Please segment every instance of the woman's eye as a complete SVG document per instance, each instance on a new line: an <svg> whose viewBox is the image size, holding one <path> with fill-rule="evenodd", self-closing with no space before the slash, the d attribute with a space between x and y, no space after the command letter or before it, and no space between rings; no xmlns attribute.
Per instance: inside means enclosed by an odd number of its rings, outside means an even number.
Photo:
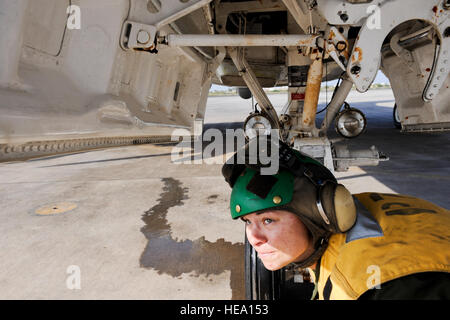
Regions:
<svg viewBox="0 0 450 320"><path fill-rule="evenodd" d="M263 221L265 225L266 223L266 225L271 223L272 221L273 223L273 220L269 218L265 218Z"/></svg>

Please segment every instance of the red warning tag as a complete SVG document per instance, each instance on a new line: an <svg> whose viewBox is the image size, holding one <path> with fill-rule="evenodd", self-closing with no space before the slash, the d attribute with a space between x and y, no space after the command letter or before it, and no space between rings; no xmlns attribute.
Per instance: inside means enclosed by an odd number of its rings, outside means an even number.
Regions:
<svg viewBox="0 0 450 320"><path fill-rule="evenodd" d="M291 100L304 100L305 98L305 94L303 93L291 93Z"/></svg>

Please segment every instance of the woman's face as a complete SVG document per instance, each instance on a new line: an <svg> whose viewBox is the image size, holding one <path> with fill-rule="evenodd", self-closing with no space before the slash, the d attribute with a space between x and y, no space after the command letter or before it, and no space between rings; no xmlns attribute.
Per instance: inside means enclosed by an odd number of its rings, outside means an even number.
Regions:
<svg viewBox="0 0 450 320"><path fill-rule="evenodd" d="M246 215L242 218L246 224L246 234L249 242L257 252L266 269L271 270L277 270L287 265L292 262L297 261L299 257L309 249L310 245L310 240L308 230L296 215L288 211L282 210L276 210L260 213L254 213Z"/></svg>

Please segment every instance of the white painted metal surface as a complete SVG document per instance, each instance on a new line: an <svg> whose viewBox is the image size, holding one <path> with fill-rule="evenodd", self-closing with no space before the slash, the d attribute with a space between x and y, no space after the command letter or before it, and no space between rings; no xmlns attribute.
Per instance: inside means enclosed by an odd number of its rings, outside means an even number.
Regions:
<svg viewBox="0 0 450 320"><path fill-rule="evenodd" d="M360 92L368 89L380 66L390 79L396 97L400 119L405 128L423 125L439 129L450 123L448 79L450 52L448 35L449 11L442 1L397 0L393 1L379 0L357 4L344 0L322 1L290 0L226 1L213 0L150 0L64 0L18 1L0 0L0 130L0 144L6 148L15 143L64 140L70 138L96 139L102 137L167 135L173 127L191 128L204 118L209 89L212 83L233 86L253 86L261 106L271 106L270 100L262 94L262 87L289 84L288 66L308 68L312 61L308 55L315 50L325 49L326 67L322 69L328 80L337 79L345 69L349 82L345 82L328 109L327 119L331 119L352 83ZM300 102L291 100L289 113L294 122L294 130L300 130L303 110ZM234 63L233 54L225 51L226 46L232 47L241 46L246 63ZM430 28L430 42L414 39L423 28ZM381 29L372 28L377 20L372 14L379 9ZM290 87L288 93L305 92L305 87ZM169 46L153 41L167 36ZM74 29L71 23L73 17L80 22ZM276 112L270 111L272 119L278 119ZM399 30L397 35L389 34L392 30ZM395 51L408 60L398 58ZM398 24L406 21L400 30ZM436 34L431 43L433 30Z"/></svg>
<svg viewBox="0 0 450 320"><path fill-rule="evenodd" d="M381 2L379 7L381 11L379 14L380 24L378 28L368 22L369 16L365 20L351 54L351 58L347 67L347 71L359 92L366 92L373 81L379 68L381 60L381 47L385 38L392 29L402 23L410 20L419 19L427 21L433 24L440 34L444 34L444 30L450 26L450 22L448 18L449 13L446 9L441 11L443 0L433 0L425 2L418 0L398 0L394 1ZM442 60L448 60L449 55L448 38L443 43L442 54L437 62L440 69L444 68L443 74L448 74L449 64L443 68ZM438 90L445 80L442 76L439 81L434 79L433 83ZM361 69L356 74L355 67ZM433 12L436 6L438 13ZM431 98L428 93L426 97Z"/></svg>
<svg viewBox="0 0 450 320"><path fill-rule="evenodd" d="M1 19L0 24L0 87L20 86L20 81L18 78L18 73L20 54L22 48L23 38L22 30L25 23L26 11L28 0L18 0L16 1L0 1L0 15Z"/></svg>
<svg viewBox="0 0 450 320"><path fill-rule="evenodd" d="M303 35L201 35L185 34L181 35L173 34L169 34L167 38L168 45L172 47L192 46L196 46L200 47L205 46L217 46L238 47L267 46L284 46L288 47L295 46L293 47L304 46L315 46L315 43L317 36Z"/></svg>
<svg viewBox="0 0 450 320"><path fill-rule="evenodd" d="M187 1L173 0L166 0L158 1L159 5L152 7L157 10L149 10L150 6L149 1L135 0L130 0L130 20L150 25L154 25L158 30L176 20L210 3L213 0L191 0Z"/></svg>

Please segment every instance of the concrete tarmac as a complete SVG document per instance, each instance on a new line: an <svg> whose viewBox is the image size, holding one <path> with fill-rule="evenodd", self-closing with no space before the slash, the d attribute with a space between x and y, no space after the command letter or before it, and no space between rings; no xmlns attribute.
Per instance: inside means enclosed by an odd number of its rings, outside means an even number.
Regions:
<svg viewBox="0 0 450 320"><path fill-rule="evenodd" d="M20 162L0 163L0 257L0 299L244 299L243 254L244 226L241 221L233 221L230 217L228 200L231 191L221 175L221 163L205 163L227 158L231 155L218 152L215 159L204 159L197 164L189 162L189 157L173 157L174 144L159 144L122 147L41 158ZM339 180L354 193L368 191L401 193L420 197L449 209L450 165L450 133L430 134L402 134L392 125L392 109L394 99L390 90L372 91L364 95L352 92L348 100L351 105L364 111L368 120L368 131L350 143L357 147L369 147L374 144L391 158L376 167L351 167L348 172L337 174ZM208 100L205 128L240 128L245 117L251 109L249 101L234 97L215 97ZM278 110L285 105L285 95L270 95ZM334 131L330 130L331 139L340 139ZM321 93L320 110L325 101Z"/></svg>

